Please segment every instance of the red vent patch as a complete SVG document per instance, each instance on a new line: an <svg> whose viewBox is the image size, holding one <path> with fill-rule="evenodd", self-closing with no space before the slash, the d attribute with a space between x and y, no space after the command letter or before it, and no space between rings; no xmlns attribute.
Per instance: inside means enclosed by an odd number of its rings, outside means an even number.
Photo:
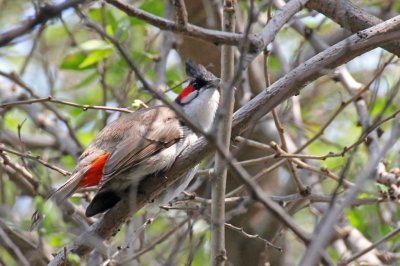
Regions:
<svg viewBox="0 0 400 266"><path fill-rule="evenodd" d="M78 187L80 188L84 188L98 185L101 179L104 166L109 155L108 153L107 153L100 156L95 160L93 161L91 166L89 170L88 170L80 181Z"/></svg>

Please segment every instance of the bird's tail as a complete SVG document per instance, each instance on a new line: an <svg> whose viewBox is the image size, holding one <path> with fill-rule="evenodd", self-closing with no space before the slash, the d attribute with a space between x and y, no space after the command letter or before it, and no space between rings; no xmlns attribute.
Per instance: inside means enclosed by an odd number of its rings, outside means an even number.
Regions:
<svg viewBox="0 0 400 266"><path fill-rule="evenodd" d="M49 197L47 201L52 201L54 204L59 205L63 202L69 197L79 188L79 184L81 180L83 175L85 172L81 171L79 172L73 173L69 179L59 188ZM38 227L41 223L43 218L41 214L37 211L35 211L31 219L31 230L32 230Z"/></svg>

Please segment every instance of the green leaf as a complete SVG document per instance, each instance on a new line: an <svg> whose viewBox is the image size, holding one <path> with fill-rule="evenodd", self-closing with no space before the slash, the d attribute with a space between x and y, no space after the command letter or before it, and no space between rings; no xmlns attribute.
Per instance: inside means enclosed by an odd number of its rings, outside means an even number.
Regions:
<svg viewBox="0 0 400 266"><path fill-rule="evenodd" d="M162 16L164 12L164 8L163 3L162 1L155 0L151 0L149 1L145 1L139 8L144 11L148 12L157 16ZM129 22L131 25L140 26L145 25L147 24L143 21L137 18L131 17L129 17Z"/></svg>
<svg viewBox="0 0 400 266"><path fill-rule="evenodd" d="M84 61L86 56L85 55L83 52L77 52L79 53L74 53L70 54L65 57L64 58L60 66L61 69L72 70L77 70L79 69L79 65Z"/></svg>
<svg viewBox="0 0 400 266"><path fill-rule="evenodd" d="M97 50L92 52L80 63L78 67L81 69L87 68L94 65L95 64L104 59L109 57L112 53L112 49L105 49L103 50Z"/></svg>
<svg viewBox="0 0 400 266"><path fill-rule="evenodd" d="M69 264L76 265L80 265L80 257L77 255L73 253L69 252L68 254L67 252L67 260Z"/></svg>
<svg viewBox="0 0 400 266"><path fill-rule="evenodd" d="M92 141L95 136L96 132L95 132L92 130L91 130L87 132L86 131L84 132L79 131L77 134L77 136L80 142L85 146L86 146Z"/></svg>
<svg viewBox="0 0 400 266"><path fill-rule="evenodd" d="M105 22L105 28L107 33L113 36L116 31L118 28L118 22L115 17L112 11L107 9L104 13L105 13L105 17L103 18L103 12L102 8L92 8L87 13L89 17L97 23L101 25Z"/></svg>
<svg viewBox="0 0 400 266"><path fill-rule="evenodd" d="M62 157L61 155L61 160L62 164L66 166L66 168L69 168L70 169L74 167L76 162L75 162L74 158L70 155L63 155Z"/></svg>
<svg viewBox="0 0 400 266"><path fill-rule="evenodd" d="M57 235L53 235L49 237L48 242L49 245L53 247L57 247L64 243L64 237L58 234Z"/></svg>
<svg viewBox="0 0 400 266"><path fill-rule="evenodd" d="M78 70L86 69L92 67L97 63L102 60L108 57L112 54L112 49L113 49L112 45L102 40L93 39L80 44L78 48L72 50L71 53L66 56L63 60L60 67L63 69Z"/></svg>
<svg viewBox="0 0 400 266"><path fill-rule="evenodd" d="M80 48L87 51L99 50L108 49L112 49L113 46L110 44L102 40L94 39L90 40L89 40L79 45Z"/></svg>
<svg viewBox="0 0 400 266"><path fill-rule="evenodd" d="M164 6L162 1L156 0L151 0L149 1L145 1L140 7L140 9L144 10L157 16L162 16L164 11Z"/></svg>

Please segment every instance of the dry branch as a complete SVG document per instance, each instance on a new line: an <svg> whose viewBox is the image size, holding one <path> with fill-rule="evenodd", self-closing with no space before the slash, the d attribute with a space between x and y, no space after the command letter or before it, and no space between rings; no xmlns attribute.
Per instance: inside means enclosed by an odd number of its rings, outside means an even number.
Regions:
<svg viewBox="0 0 400 266"><path fill-rule="evenodd" d="M319 12L330 18L338 24L354 33L358 32L378 24L382 22L382 20L370 14L361 8L350 1L324 0L310 0L306 6ZM383 44L382 47L388 51L400 57L400 41L395 41L387 44Z"/></svg>

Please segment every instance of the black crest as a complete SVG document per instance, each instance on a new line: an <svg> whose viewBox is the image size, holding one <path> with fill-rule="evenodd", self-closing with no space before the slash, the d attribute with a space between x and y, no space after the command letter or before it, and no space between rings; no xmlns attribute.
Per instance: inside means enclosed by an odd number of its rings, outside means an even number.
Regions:
<svg viewBox="0 0 400 266"><path fill-rule="evenodd" d="M190 60L186 60L185 68L187 76L191 77L195 80L201 83L208 83L217 79L219 78L217 78L202 65L200 64L196 64Z"/></svg>

